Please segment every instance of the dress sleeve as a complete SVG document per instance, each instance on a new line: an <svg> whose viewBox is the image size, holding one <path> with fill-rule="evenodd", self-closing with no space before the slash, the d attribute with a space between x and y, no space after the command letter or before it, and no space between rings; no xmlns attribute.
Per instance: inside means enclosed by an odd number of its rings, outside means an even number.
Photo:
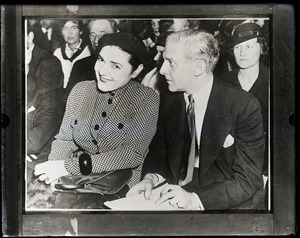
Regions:
<svg viewBox="0 0 300 238"><path fill-rule="evenodd" d="M70 157L72 153L78 149L76 145L73 140L72 116L74 112L74 105L76 98L76 94L77 88L74 88L71 92L67 100L67 102L64 116L61 125L59 132L55 137L55 139L52 144L51 149L51 151L48 158L50 160L65 160Z"/></svg>
<svg viewBox="0 0 300 238"><path fill-rule="evenodd" d="M91 155L93 168L91 172L97 173L97 172L131 168L135 168L141 165L148 150L149 145L156 131L159 105L159 96L153 91L148 90L149 93L145 95L143 100L138 103L134 108L135 112L131 119L131 123L126 136L125 141L114 149L100 154ZM79 169L78 158L68 158L65 164L67 170L71 173L75 174L79 173Z"/></svg>

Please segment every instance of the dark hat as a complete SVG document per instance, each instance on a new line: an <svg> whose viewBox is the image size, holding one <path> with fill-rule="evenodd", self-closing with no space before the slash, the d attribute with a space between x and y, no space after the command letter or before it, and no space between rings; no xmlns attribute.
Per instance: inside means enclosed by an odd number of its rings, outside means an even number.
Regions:
<svg viewBox="0 0 300 238"><path fill-rule="evenodd" d="M232 31L232 35L228 47L231 48L240 43L263 35L261 33L261 28L258 24L254 23L245 23L240 25Z"/></svg>
<svg viewBox="0 0 300 238"><path fill-rule="evenodd" d="M131 34L124 32L118 32L116 33L106 34L100 38L98 42L97 53L99 54L100 50L105 46L111 45L112 46L117 46L126 52L133 55L139 60L141 64L147 64L148 60L148 52L143 42Z"/></svg>

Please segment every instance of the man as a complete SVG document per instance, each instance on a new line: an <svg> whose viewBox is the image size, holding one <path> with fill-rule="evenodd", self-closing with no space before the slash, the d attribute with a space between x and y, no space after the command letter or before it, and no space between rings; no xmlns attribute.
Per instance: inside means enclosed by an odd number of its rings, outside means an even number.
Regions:
<svg viewBox="0 0 300 238"><path fill-rule="evenodd" d="M33 31L35 36L34 39L34 43L40 48L47 51L52 54L53 53L55 49L59 47L59 35L58 31L59 30L54 27L55 20L53 19L41 19L39 22L33 25Z"/></svg>
<svg viewBox="0 0 300 238"><path fill-rule="evenodd" d="M79 82L87 80L96 80L95 74L94 67L97 57L95 54L95 50L98 45L99 39L105 34L117 32L117 26L115 21L110 19L94 19L89 22L88 26L90 42L90 48L91 56L81 59L74 63L69 82L66 89L66 97L75 85Z"/></svg>
<svg viewBox="0 0 300 238"><path fill-rule="evenodd" d="M174 33L168 37L163 55L164 59L160 72L166 78L170 92L161 94L161 101L157 132L151 143L143 168L144 179L129 191L127 196L144 193L146 199L150 198L153 187L165 180L169 183L163 190L157 203L169 202L173 206L185 209L216 210L241 209L257 209L252 198L256 192L263 188L263 181L262 177L264 148L264 133L259 101L250 94L229 86L213 76L213 70L219 58L219 53L217 41L211 34L195 30L187 30Z"/></svg>
<svg viewBox="0 0 300 238"><path fill-rule="evenodd" d="M34 34L29 24L27 24L27 28L26 43L27 43L25 73L27 80L27 162L27 178L29 183L31 181L33 170L36 164L46 161L50 152L51 144L55 134L57 133L62 119L65 107L63 100L64 96L62 87L63 83L63 71L59 60L54 56L46 51L41 49L34 44Z"/></svg>

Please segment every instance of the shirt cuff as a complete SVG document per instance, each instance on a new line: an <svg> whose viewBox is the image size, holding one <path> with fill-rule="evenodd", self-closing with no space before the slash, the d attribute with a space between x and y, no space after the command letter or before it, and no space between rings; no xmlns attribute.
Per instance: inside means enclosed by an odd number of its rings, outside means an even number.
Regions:
<svg viewBox="0 0 300 238"><path fill-rule="evenodd" d="M194 196L198 201L198 205L200 210L203 211L205 210L203 205L199 197L196 193L192 193Z"/></svg>
<svg viewBox="0 0 300 238"><path fill-rule="evenodd" d="M162 176L160 175L155 173L155 174L158 178L158 182L153 186L156 186L161 183L163 183L166 179Z"/></svg>

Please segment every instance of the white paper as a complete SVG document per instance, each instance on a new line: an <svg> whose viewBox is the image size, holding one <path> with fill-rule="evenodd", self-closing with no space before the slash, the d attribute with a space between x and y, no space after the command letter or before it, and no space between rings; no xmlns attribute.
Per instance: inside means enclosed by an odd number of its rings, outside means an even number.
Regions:
<svg viewBox="0 0 300 238"><path fill-rule="evenodd" d="M105 205L113 210L183 210L182 208L172 207L174 206L170 205L168 201L163 202L165 203L158 204L154 203L159 199L161 191L164 187L168 185L167 182L166 184L157 188L152 190L152 192L150 200L146 200L144 197L144 193L142 193L138 195L130 196L123 198L111 201L108 201L104 203Z"/></svg>

